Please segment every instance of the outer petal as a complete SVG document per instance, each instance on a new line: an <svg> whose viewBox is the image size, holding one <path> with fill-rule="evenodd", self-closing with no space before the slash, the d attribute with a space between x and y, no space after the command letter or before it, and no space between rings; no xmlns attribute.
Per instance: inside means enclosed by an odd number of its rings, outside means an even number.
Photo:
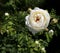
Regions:
<svg viewBox="0 0 60 53"><path fill-rule="evenodd" d="M28 27L29 31L33 32L31 33L35 35L38 31L35 30L29 27L29 29Z"/></svg>
<svg viewBox="0 0 60 53"><path fill-rule="evenodd" d="M34 10L39 10L41 8L35 7Z"/></svg>
<svg viewBox="0 0 60 53"><path fill-rule="evenodd" d="M50 21L50 17L49 13L45 10L45 12L43 12L44 17L45 15L45 21L44 19L45 23L44 21L45 25L44 26L45 28L49 26L48 25Z"/></svg>
<svg viewBox="0 0 60 53"><path fill-rule="evenodd" d="M28 27L32 27L31 26L29 22L29 15L24 18L26 19L25 23Z"/></svg>

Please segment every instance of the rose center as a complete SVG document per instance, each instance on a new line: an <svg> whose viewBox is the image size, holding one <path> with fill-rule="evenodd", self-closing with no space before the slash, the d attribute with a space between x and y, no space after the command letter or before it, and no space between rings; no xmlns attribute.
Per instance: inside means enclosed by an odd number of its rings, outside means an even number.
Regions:
<svg viewBox="0 0 60 53"><path fill-rule="evenodd" d="M35 22L38 22L40 19L38 15L35 20Z"/></svg>

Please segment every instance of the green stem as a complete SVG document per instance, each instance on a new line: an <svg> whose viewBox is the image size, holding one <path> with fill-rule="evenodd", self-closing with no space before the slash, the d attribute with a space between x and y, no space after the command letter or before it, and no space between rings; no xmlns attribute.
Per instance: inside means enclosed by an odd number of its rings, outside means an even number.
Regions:
<svg viewBox="0 0 60 53"><path fill-rule="evenodd" d="M47 32L46 34L47 42L50 42L49 36Z"/></svg>

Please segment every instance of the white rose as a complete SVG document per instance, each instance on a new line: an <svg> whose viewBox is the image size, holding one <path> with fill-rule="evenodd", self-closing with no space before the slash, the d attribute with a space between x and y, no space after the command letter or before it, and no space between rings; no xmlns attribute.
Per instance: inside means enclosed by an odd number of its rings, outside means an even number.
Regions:
<svg viewBox="0 0 60 53"><path fill-rule="evenodd" d="M43 29L47 28L50 20L50 16L48 12L46 11L48 10L45 10L41 9L37 7L35 8L32 10L31 9L30 15L26 16L25 19L26 17L26 22L25 23L28 27L30 31L34 34L38 32L43 30Z"/></svg>
<svg viewBox="0 0 60 53"><path fill-rule="evenodd" d="M35 43L38 44L39 44L39 41L36 40Z"/></svg>
<svg viewBox="0 0 60 53"><path fill-rule="evenodd" d="M51 29L49 32L50 35L54 35L54 31Z"/></svg>
<svg viewBox="0 0 60 53"><path fill-rule="evenodd" d="M46 53L46 51L44 47L43 46L42 51L45 53Z"/></svg>
<svg viewBox="0 0 60 53"><path fill-rule="evenodd" d="M9 13L5 13L5 16L9 16Z"/></svg>

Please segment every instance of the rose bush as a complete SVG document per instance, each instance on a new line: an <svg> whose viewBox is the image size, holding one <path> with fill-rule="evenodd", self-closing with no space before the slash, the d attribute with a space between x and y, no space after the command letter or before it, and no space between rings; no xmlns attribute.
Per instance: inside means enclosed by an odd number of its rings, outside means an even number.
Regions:
<svg viewBox="0 0 60 53"><path fill-rule="evenodd" d="M34 34L47 28L50 20L50 16L47 10L44 10L37 7L34 8L34 9L30 11L30 15L28 15L25 17L26 19L25 23L28 27L29 31L30 31Z"/></svg>

